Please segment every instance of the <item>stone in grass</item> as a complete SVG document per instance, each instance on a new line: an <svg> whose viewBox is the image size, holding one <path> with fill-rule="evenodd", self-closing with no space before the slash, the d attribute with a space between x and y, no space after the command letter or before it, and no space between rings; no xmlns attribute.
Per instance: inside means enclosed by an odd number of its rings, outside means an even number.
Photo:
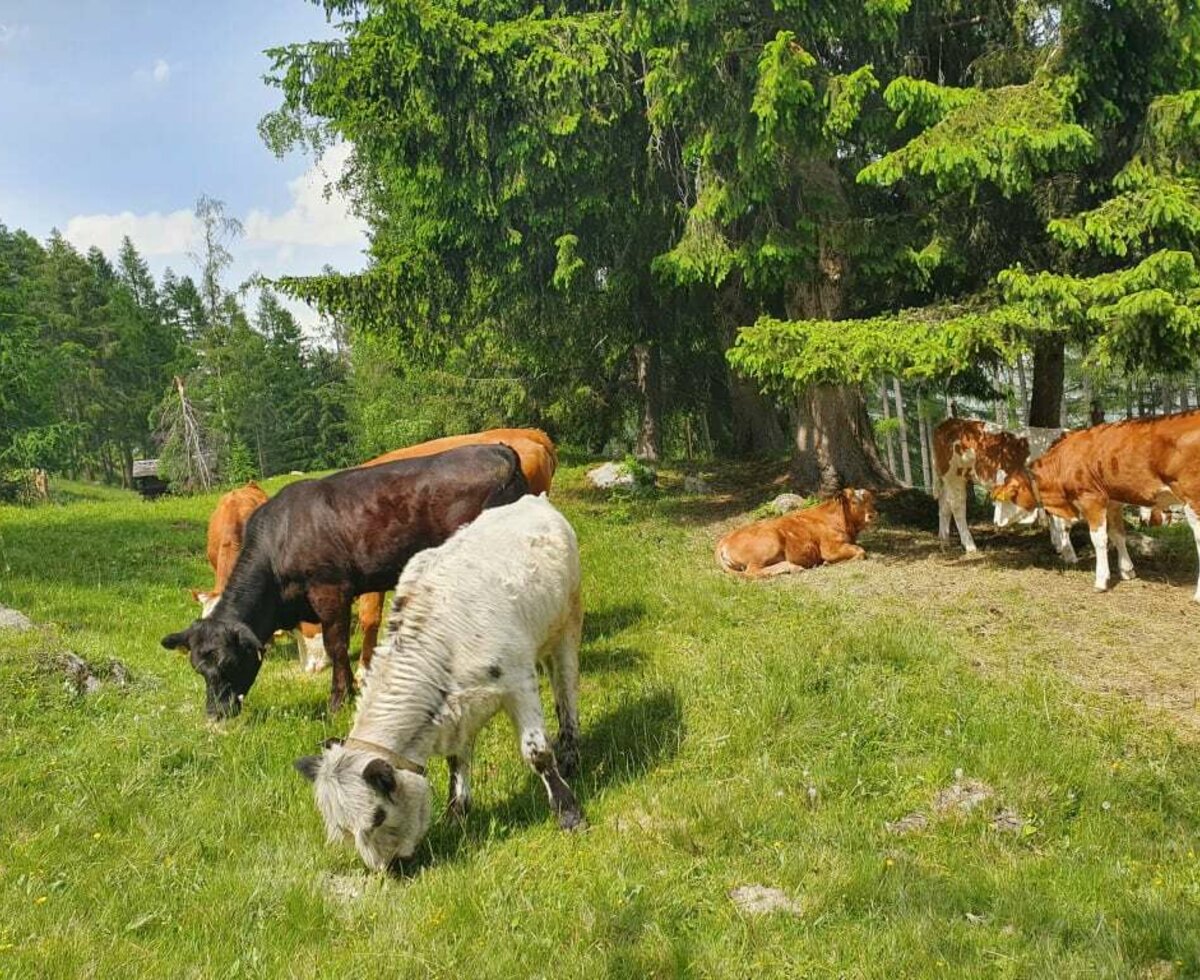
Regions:
<svg viewBox="0 0 1200 980"><path fill-rule="evenodd" d="M31 630L34 625L31 620L19 611L0 605L0 629L9 629L23 632Z"/></svg>
<svg viewBox="0 0 1200 980"><path fill-rule="evenodd" d="M802 907L799 901L793 899L780 889L759 885L743 885L729 891L729 897L740 910L755 915L763 915L775 912L783 912L796 916L802 915Z"/></svg>
<svg viewBox="0 0 1200 980"><path fill-rule="evenodd" d="M994 830L1004 833L1020 833L1024 827L1024 821L1017 812L1009 808L1003 808L994 815L991 822Z"/></svg>
<svg viewBox="0 0 1200 980"><path fill-rule="evenodd" d="M806 498L797 494L791 493L784 493L779 495L770 502L769 509L774 512L781 515L803 507L806 502Z"/></svg>
<svg viewBox="0 0 1200 980"><path fill-rule="evenodd" d="M901 835L922 831L928 826L929 820L926 814L920 811L915 811L902 817L895 821L885 822L886 829L891 833Z"/></svg>
<svg viewBox="0 0 1200 980"><path fill-rule="evenodd" d="M683 486L684 492L690 494L708 494L712 492L712 487L703 477L689 475L684 477Z"/></svg>
<svg viewBox="0 0 1200 980"><path fill-rule="evenodd" d="M635 481L633 475L621 464L613 462L608 462L587 472L586 479L596 489L607 490L616 487L632 487Z"/></svg>
<svg viewBox="0 0 1200 980"><path fill-rule="evenodd" d="M55 659L55 666L66 676L65 685L67 689L80 696L94 693L100 689L106 679L122 687L127 686L131 679L128 669L120 660L111 659L104 668L95 668L85 660L72 652L67 652Z"/></svg>
<svg viewBox="0 0 1200 980"><path fill-rule="evenodd" d="M985 783L972 779L964 779L957 775L955 782L950 786L940 791L934 799L933 806L937 813L944 815L954 813L964 814L972 812L979 804L993 797L993 790Z"/></svg>

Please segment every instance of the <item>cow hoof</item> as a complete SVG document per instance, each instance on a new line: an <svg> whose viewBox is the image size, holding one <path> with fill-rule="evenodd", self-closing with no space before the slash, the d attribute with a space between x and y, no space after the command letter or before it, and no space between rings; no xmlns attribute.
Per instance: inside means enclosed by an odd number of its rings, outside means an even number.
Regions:
<svg viewBox="0 0 1200 980"><path fill-rule="evenodd" d="M1094 585L1094 591L1099 594L1105 593L1110 590L1107 584L1098 584L1098 583Z"/></svg>
<svg viewBox="0 0 1200 980"><path fill-rule="evenodd" d="M1120 578L1124 581L1131 581L1136 579L1137 575L1136 571L1131 569L1131 570L1120 572Z"/></svg>
<svg viewBox="0 0 1200 980"><path fill-rule="evenodd" d="M304 664L304 671L307 673L313 674L321 672L329 665L329 661L326 660L322 661L310 660Z"/></svg>

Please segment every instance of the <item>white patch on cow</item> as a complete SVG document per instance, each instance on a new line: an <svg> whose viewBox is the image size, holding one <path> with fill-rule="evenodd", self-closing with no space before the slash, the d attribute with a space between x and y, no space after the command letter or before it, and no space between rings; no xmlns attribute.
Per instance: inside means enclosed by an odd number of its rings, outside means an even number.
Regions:
<svg viewBox="0 0 1200 980"><path fill-rule="evenodd" d="M1090 529L1091 540L1096 553L1096 563L1095 590L1101 592L1107 591L1110 574L1108 550L1107 516L1103 516L1097 528Z"/></svg>
<svg viewBox="0 0 1200 980"><path fill-rule="evenodd" d="M1190 503L1184 507L1184 514L1187 521L1192 530L1197 548L1198 557L1200 557L1200 517ZM1197 589L1194 597L1195 601L1200 602L1200 580L1198 580Z"/></svg>
<svg viewBox="0 0 1200 980"><path fill-rule="evenodd" d="M208 593L201 592L196 594L196 598L201 606L200 618L208 618L215 609L220 599L220 594Z"/></svg>
<svg viewBox="0 0 1200 980"><path fill-rule="evenodd" d="M323 634L319 633L314 637L310 638L305 636L300 629L296 629L295 635L301 663L303 670L308 673L316 673L321 671L330 663L323 639Z"/></svg>

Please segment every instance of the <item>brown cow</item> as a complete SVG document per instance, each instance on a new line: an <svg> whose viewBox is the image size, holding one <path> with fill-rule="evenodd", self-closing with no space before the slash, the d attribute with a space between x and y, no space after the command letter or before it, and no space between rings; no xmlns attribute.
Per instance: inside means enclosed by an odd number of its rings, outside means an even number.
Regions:
<svg viewBox="0 0 1200 980"><path fill-rule="evenodd" d="M875 520L874 494L868 490L847 488L836 496L816 506L738 528L723 536L716 547L716 559L724 571L753 577L764 577L799 571L819 565L863 558L866 552L854 542L861 531Z"/></svg>
<svg viewBox="0 0 1200 980"><path fill-rule="evenodd" d="M193 598L201 604L201 617L210 615L226 585L241 550L245 525L253 511L268 501L268 496L255 481L250 481L244 486L224 494L219 500L210 518L207 530L206 554L214 573L214 585L209 592L192 591Z"/></svg>
<svg viewBox="0 0 1200 980"><path fill-rule="evenodd" d="M1096 590L1106 591L1109 583L1108 541L1110 532L1118 553L1118 566L1122 580L1136 577L1126 545L1122 503L1142 507L1181 505L1200 549L1200 410L1160 417L1111 423L1065 434L1032 466L1014 473L992 493L996 500L1012 504L1015 511L1031 512L1039 506L1068 523L1080 518L1087 520L1096 554ZM1195 598L1200 602L1200 583Z"/></svg>
<svg viewBox="0 0 1200 980"><path fill-rule="evenodd" d="M467 445L506 444L515 450L519 458L522 471L532 494L548 493L556 470L557 456L555 445L548 435L540 429L518 428L497 428L474 433L442 437L388 452L363 463L362 467L374 466L399 460L426 456ZM359 621L363 639L360 667L363 671L368 667L377 642L384 605L385 593L370 593L359 598Z"/></svg>

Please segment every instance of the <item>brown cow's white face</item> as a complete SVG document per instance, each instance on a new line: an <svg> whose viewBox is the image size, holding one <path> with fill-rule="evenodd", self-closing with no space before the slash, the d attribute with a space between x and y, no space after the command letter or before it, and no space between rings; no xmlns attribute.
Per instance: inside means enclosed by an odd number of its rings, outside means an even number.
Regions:
<svg viewBox="0 0 1200 980"><path fill-rule="evenodd" d="M1026 470L1021 469L1006 478L1004 482L993 489L992 496L997 505L994 517L997 525L1003 527L1014 523L1027 521L1036 515L1038 504L1030 476Z"/></svg>

